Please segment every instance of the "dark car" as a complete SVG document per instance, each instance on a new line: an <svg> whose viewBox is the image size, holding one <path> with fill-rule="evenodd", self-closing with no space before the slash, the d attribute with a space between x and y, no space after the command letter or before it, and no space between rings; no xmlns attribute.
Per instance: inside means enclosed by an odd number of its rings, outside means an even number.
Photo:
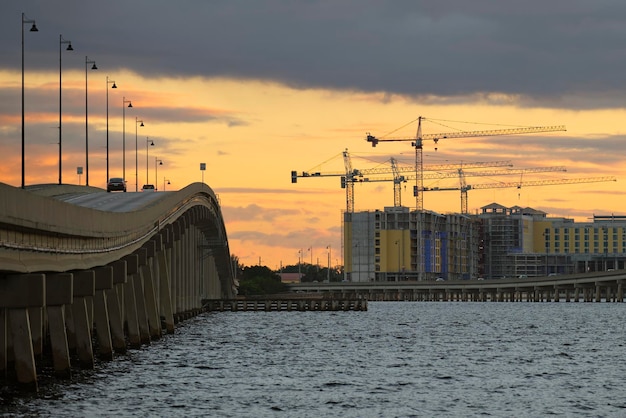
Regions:
<svg viewBox="0 0 626 418"><path fill-rule="evenodd" d="M107 186L107 192L116 191L121 191L126 192L127 190L125 181L121 178L111 178L108 183Z"/></svg>

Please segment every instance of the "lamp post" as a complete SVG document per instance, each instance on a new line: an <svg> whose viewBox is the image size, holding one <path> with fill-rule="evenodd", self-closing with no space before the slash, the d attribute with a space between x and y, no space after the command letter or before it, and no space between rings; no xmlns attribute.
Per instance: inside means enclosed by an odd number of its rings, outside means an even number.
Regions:
<svg viewBox="0 0 626 418"><path fill-rule="evenodd" d="M109 113L108 98L108 94L109 84L112 84L111 88L117 88L115 81L111 80L110 81L107 75L106 80L106 181L109 182Z"/></svg>
<svg viewBox="0 0 626 418"><path fill-rule="evenodd" d="M149 140L149 138L146 138L146 184L149 184L149 164L148 166L149 145L152 146L154 146L155 145L153 141Z"/></svg>
<svg viewBox="0 0 626 418"><path fill-rule="evenodd" d="M137 128L139 122L140 124L139 126L143 127L144 125L143 121L137 119L139 118L135 117L136 137L136 177L136 193L138 190L138 154L137 135Z"/></svg>
<svg viewBox="0 0 626 418"><path fill-rule="evenodd" d="M163 165L163 161L162 160L155 157L155 182L154 187L155 185L155 191L158 191L158 166L159 165ZM158 163L158 165L156 164Z"/></svg>
<svg viewBox="0 0 626 418"><path fill-rule="evenodd" d="M85 60L85 120L86 134L85 138L86 142L86 163L85 167L86 175L86 186L89 186L89 159L88 154L89 156L88 149L88 75L88 64L93 64L91 68L92 70L96 70L97 68L95 61L91 60L90 61L86 55Z"/></svg>
<svg viewBox="0 0 626 418"><path fill-rule="evenodd" d="M32 23L31 32L37 32L38 30L36 26L35 20L26 19L24 13L22 13L21 38L21 64L22 68L21 81L21 154L21 188L25 189L25 118L24 95L24 23Z"/></svg>
<svg viewBox="0 0 626 418"><path fill-rule="evenodd" d="M166 179L166 177L164 177L163 182L163 191L166 191L166 181L168 185L171 184L169 179Z"/></svg>
<svg viewBox="0 0 626 418"><path fill-rule="evenodd" d="M298 250L298 278L300 281L302 277L301 274L301 265L302 249Z"/></svg>
<svg viewBox="0 0 626 418"><path fill-rule="evenodd" d="M331 254L331 245L329 245L327 246L328 252L328 260L327 277L327 281L330 282L330 272Z"/></svg>
<svg viewBox="0 0 626 418"><path fill-rule="evenodd" d="M60 35L59 40L59 177L58 182L60 186L62 183L62 45L66 44L68 45L66 49L68 51L73 51L71 41L64 39L62 35Z"/></svg>
<svg viewBox="0 0 626 418"><path fill-rule="evenodd" d="M125 140L125 111L126 105L128 102L128 108L132 107L132 103L130 100L126 100L124 96L123 98L123 180L126 184L126 178L125 174L126 162L125 153L126 155Z"/></svg>

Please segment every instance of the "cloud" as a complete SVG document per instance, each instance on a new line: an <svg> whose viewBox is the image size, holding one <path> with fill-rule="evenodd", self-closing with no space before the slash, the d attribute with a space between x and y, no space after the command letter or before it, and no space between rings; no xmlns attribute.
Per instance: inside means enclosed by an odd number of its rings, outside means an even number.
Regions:
<svg viewBox="0 0 626 418"><path fill-rule="evenodd" d="M52 69L59 63L55 45L59 33L72 40L77 58L89 54L103 69L128 69L147 77L222 77L273 81L299 88L324 88L382 93L383 101L395 94L426 100L450 103L468 97L483 97L486 102L517 101L523 104L578 108L621 106L618 99L626 92L623 81L626 59L622 38L626 37L626 4L616 0L597 2L558 0L547 2L531 0L522 3L454 0L435 2L354 0L291 2L272 0L253 2L240 0L216 1L189 0L181 4L163 0L73 2L71 7L60 8L52 2L7 0L3 3L0 21L0 36L7 46L0 51L0 68L19 69L19 35L14 29L21 10L37 22L40 32L28 35L26 52L28 69ZM243 122L236 119L228 122L231 127ZM200 111L195 117L207 116Z"/></svg>

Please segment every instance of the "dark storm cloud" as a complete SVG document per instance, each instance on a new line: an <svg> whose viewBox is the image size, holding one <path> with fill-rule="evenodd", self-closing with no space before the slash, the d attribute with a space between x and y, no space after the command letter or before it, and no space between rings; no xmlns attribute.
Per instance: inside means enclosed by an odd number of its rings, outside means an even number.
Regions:
<svg viewBox="0 0 626 418"><path fill-rule="evenodd" d="M40 33L27 35L28 66L53 69L58 65L59 34L72 41L77 55L94 57L101 66L112 69L128 68L147 76L217 76L271 80L302 88L321 87L392 93L414 96L475 96L494 92L521 96L525 103L564 107L621 106L615 94L624 91L623 75L626 71L626 3L620 0L565 0L512 2L487 0L397 1L356 0L300 1L189 0L176 2L160 0L65 1L5 0L0 7L0 66L16 69L20 64L20 12L37 21ZM589 95L592 100L565 100L575 95Z"/></svg>

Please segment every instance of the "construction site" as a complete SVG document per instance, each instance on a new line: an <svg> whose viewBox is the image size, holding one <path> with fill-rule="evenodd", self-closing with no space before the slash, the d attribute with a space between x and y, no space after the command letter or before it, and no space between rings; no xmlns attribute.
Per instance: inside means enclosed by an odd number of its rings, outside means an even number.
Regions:
<svg viewBox="0 0 626 418"><path fill-rule="evenodd" d="M412 138L378 138L368 134L366 138L373 146L389 141L410 141L415 150L415 162L413 167L401 167L393 157L386 168L354 169L347 149L343 152L344 172L291 172L292 183L297 183L298 178L340 177L346 196L346 206L343 212L342 238L345 280L353 282L448 280L472 280L533 277L623 269L626 265L626 216L594 216L590 223L559 217L550 218L547 213L527 207L506 207L494 202L480 208L478 213L468 214L468 190L521 187L522 181L468 184L467 177L479 177L522 174L566 171L565 167L538 167L515 169L509 161L435 165L423 165L423 141L437 142L443 138L459 138L564 131L564 126L510 128L485 131L461 131L439 134L421 134L423 117L419 117L416 136ZM354 184L361 182L392 182L394 189L394 205L374 210L354 211ZM423 196L427 192L456 190L460 192L460 212L443 214L424 209ZM524 181L523 187L616 181L615 177L591 177ZM424 187L424 179L458 178L458 186L437 188ZM413 188L414 207L403 205L400 185L415 180Z"/></svg>

